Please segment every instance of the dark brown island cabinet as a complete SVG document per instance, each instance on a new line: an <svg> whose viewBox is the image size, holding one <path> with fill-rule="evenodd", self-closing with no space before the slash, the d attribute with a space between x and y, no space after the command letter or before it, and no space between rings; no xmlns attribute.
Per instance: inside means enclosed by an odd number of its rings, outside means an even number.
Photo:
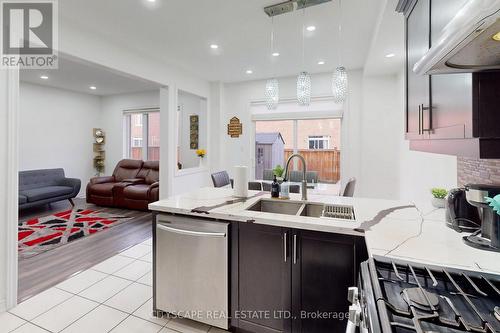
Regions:
<svg viewBox="0 0 500 333"><path fill-rule="evenodd" d="M467 0L401 0L397 8L404 13L406 22L406 68L405 72L406 136L412 150L480 158L500 158L500 71L493 71L470 73L419 75L413 72L413 67L431 47L437 43L444 28L461 9Z"/></svg>
<svg viewBox="0 0 500 333"><path fill-rule="evenodd" d="M157 221L189 220L194 222L215 221L229 224L229 283L230 331L246 333L307 333L344 332L347 326L349 309L348 288L357 285L359 265L368 258L364 237L302 230L264 225L248 222L227 221L160 213L155 213L153 219L153 296L153 302L155 312L159 292L162 288L157 288L157 266L163 266L157 261L169 253L158 254L156 231Z"/></svg>
<svg viewBox="0 0 500 333"><path fill-rule="evenodd" d="M231 324L236 332L268 333L285 332L302 332L307 333L344 332L347 324L349 303L347 297L348 287L357 285L358 268L360 263L368 258L363 237L309 231L246 223L232 223L232 233L231 306L233 314Z"/></svg>

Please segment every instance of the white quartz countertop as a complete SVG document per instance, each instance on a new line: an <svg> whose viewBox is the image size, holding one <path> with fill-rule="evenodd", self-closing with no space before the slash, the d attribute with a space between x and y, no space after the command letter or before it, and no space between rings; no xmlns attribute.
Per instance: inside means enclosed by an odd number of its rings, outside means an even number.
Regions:
<svg viewBox="0 0 500 333"><path fill-rule="evenodd" d="M244 222L250 221L259 224L334 233L364 236L370 254L420 263L430 264L469 270L500 274L500 253L478 250L463 243L462 237L468 234L455 232L445 225L445 209L436 209L426 205L380 199L350 198L331 196L309 195L308 202L354 205L356 221L316 218L251 211L246 209L262 198L270 198L270 194L259 195L258 191L249 191L249 199L226 205L228 201L235 200L232 189L222 188L202 188L189 193L175 196L150 204L149 208L154 211ZM204 213L195 213L191 210L202 207L219 206ZM300 195L291 194L291 200L300 201Z"/></svg>

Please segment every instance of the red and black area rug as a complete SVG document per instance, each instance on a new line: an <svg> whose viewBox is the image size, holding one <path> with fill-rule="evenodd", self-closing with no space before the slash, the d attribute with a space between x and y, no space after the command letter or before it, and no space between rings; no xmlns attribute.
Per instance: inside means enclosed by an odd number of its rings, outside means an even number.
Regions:
<svg viewBox="0 0 500 333"><path fill-rule="evenodd" d="M19 223L18 232L18 253L20 259L31 257L41 253L101 231L117 225L132 218L125 216L119 216L94 210L86 209L75 209L60 212L55 214L43 217L31 219L27 221Z"/></svg>

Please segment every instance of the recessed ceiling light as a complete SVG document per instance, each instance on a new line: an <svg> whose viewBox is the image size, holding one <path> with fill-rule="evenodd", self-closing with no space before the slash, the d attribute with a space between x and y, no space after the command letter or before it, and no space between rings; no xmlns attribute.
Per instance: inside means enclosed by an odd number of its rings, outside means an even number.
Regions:
<svg viewBox="0 0 500 333"><path fill-rule="evenodd" d="M385 56L387 58L391 58L395 56L395 54L394 53L390 53Z"/></svg>
<svg viewBox="0 0 500 333"><path fill-rule="evenodd" d="M97 88L96 86L90 86L89 89L94 90L98 89Z"/></svg>
<svg viewBox="0 0 500 333"><path fill-rule="evenodd" d="M316 30L316 27L314 26L310 26L306 27L306 30L310 32L312 32Z"/></svg>
<svg viewBox="0 0 500 333"><path fill-rule="evenodd" d="M276 57L280 56L280 53L279 52L276 52L272 53L273 58L274 57Z"/></svg>
<svg viewBox="0 0 500 333"><path fill-rule="evenodd" d="M500 43L500 30L499 32L492 36L492 39L496 41L499 41Z"/></svg>
<svg viewBox="0 0 500 333"><path fill-rule="evenodd" d="M216 44L211 44L210 47L212 49L218 49L219 46Z"/></svg>
<svg viewBox="0 0 500 333"><path fill-rule="evenodd" d="M318 61L318 65L324 65L325 63L325 61Z"/></svg>
<svg viewBox="0 0 500 333"><path fill-rule="evenodd" d="M156 0L147 0L147 1L152 3L156 2Z"/></svg>
<svg viewBox="0 0 500 333"><path fill-rule="evenodd" d="M42 75L41 77L40 75L40 79L47 80L50 78L46 75Z"/></svg>
<svg viewBox="0 0 500 333"><path fill-rule="evenodd" d="M249 69L247 71L246 69L246 74L253 74L253 71Z"/></svg>

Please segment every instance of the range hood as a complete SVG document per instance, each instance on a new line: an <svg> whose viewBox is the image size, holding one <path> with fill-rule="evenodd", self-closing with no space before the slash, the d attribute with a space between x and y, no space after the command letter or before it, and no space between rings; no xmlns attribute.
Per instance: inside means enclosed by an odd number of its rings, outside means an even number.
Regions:
<svg viewBox="0 0 500 333"><path fill-rule="evenodd" d="M438 41L414 66L413 71L418 74L465 73L489 70L500 69L500 0L470 0L445 27Z"/></svg>

